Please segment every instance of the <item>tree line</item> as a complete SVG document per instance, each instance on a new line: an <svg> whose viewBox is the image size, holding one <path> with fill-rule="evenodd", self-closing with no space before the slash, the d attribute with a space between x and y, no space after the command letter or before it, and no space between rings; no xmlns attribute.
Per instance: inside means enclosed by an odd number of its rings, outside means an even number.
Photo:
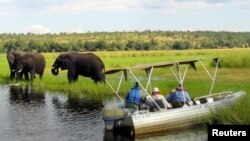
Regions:
<svg viewBox="0 0 250 141"><path fill-rule="evenodd" d="M197 31L193 32L185 31L154 31L146 30L148 31L137 32L139 31L129 32L99 32L77 33L70 33L50 34L36 35L31 33L23 34L16 34L14 33L10 34L4 33L0 34L0 48L1 52L6 52L8 49L13 48L16 50L32 52L56 52L79 51L106 51L139 50L173 50L196 49L203 49L226 48L250 48L250 32L229 32Z"/></svg>

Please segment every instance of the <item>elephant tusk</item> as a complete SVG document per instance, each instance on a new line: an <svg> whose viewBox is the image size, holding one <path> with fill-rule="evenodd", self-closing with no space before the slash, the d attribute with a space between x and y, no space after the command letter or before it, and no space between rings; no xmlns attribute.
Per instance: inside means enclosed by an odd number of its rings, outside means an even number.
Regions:
<svg viewBox="0 0 250 141"><path fill-rule="evenodd" d="M56 67L52 67L52 69L56 69Z"/></svg>
<svg viewBox="0 0 250 141"><path fill-rule="evenodd" d="M15 72L15 69L13 69L12 72Z"/></svg>
<svg viewBox="0 0 250 141"><path fill-rule="evenodd" d="M21 69L17 72L19 73L23 70Z"/></svg>

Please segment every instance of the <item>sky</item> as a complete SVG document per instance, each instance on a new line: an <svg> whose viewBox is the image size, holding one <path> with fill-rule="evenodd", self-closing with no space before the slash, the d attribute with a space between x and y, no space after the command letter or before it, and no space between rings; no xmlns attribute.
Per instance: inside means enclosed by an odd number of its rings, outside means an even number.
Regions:
<svg viewBox="0 0 250 141"><path fill-rule="evenodd" d="M188 30L193 31L222 31L245 32L250 32L250 0L0 0L0 33L33 33L38 34L67 32L68 33L76 32L79 33L92 32L137 31L153 30L172 31L184 31Z"/></svg>

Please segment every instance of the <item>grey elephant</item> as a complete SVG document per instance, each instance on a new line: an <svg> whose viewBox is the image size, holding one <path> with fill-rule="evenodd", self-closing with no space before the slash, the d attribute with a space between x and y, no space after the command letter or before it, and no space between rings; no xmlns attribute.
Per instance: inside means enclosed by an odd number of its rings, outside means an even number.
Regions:
<svg viewBox="0 0 250 141"><path fill-rule="evenodd" d="M21 55L20 55L15 58L14 65L16 74L16 78L18 79L21 72L29 72L30 74L30 80L33 81L35 77L35 74L39 74L41 80L44 73L45 66L46 64L45 59L43 55L39 53L26 53Z"/></svg>
<svg viewBox="0 0 250 141"><path fill-rule="evenodd" d="M95 54L89 53L84 54L80 53L63 53L65 54L60 54L55 61L52 67L51 71L53 75L58 75L59 73L59 68L61 68L61 70L68 70L67 76L68 78L68 82L71 83L77 81L80 74L81 75L86 77L90 77L95 83L105 81L105 73L104 75L105 67L103 61L97 56Z"/></svg>
<svg viewBox="0 0 250 141"><path fill-rule="evenodd" d="M7 58L9 66L10 72L10 79L14 79L15 77L15 71L14 62L16 58L17 57L24 54L23 52L14 51L14 49L12 48L8 50L7 54ZM21 71L23 72L20 72L20 76L19 74L20 78L18 79L21 79L24 73L25 76L25 79L28 80L29 78L27 70L26 72Z"/></svg>

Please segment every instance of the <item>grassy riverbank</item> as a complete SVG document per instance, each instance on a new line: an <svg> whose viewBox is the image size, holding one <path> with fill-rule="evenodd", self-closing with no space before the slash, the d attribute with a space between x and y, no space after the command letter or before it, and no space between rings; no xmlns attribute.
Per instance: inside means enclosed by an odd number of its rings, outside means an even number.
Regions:
<svg viewBox="0 0 250 141"><path fill-rule="evenodd" d="M250 107L250 95L249 97L250 89L249 85L250 83L250 49L235 49L231 50L227 49L221 49L217 50L197 50L175 51L145 51L139 52L133 51L125 52L127 51L117 52L93 52L96 54L105 62L106 70L113 68L130 66L138 64L142 64L176 60L204 59L214 57L221 57L222 68L218 70L218 75L213 92L214 93L225 91L235 91L244 90L248 93L246 97L232 109L220 112L217 116L220 121L226 123L245 123L250 124L250 111L248 107ZM46 59L46 67L44 76L42 80L37 79L36 78L32 84L35 89L46 91L59 92L63 92L75 95L81 95L87 98L96 99L104 99L115 96L109 87L104 84L95 85L89 78L79 77L79 81L77 83L70 85L68 84L67 75L66 76L67 71L60 71L59 76L53 76L50 71L52 65L59 53L43 53ZM200 96L209 93L211 81L200 65L197 65L197 71L189 69L184 83L189 92L192 97ZM161 92L165 95L178 84L174 77L169 69L155 69L155 73L153 75L152 87L156 86L160 88ZM5 84L14 83L9 80L9 71L6 54L0 54L0 66L1 70L0 77L0 83ZM117 86L120 76L117 74L113 75L107 75L106 77L113 86ZM121 94L123 97L127 91L131 86L134 80L130 78L128 83L122 83ZM143 84L146 85L146 76L143 71L139 72L136 72ZM214 68L210 60L205 64L212 72ZM22 81L21 83L30 83L28 82Z"/></svg>

